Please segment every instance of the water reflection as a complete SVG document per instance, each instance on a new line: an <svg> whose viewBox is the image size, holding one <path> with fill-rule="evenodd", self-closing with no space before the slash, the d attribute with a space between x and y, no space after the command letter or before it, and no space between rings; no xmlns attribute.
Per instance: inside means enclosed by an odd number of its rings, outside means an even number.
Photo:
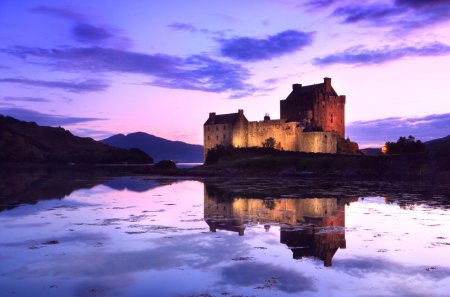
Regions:
<svg viewBox="0 0 450 297"><path fill-rule="evenodd" d="M13 167L4 166L0 167L0 211L14 208L22 204L35 204L40 201L51 199L62 199L77 190L84 189L89 189L102 184L116 190L126 190L136 192L145 192L159 186L172 183L172 181L154 179L150 178L129 176L133 171L133 167L82 166L31 166Z"/></svg>
<svg viewBox="0 0 450 297"><path fill-rule="evenodd" d="M65 173L44 169L0 179L1 197L7 197L9 210L0 211L0 296L157 296L162 297L185 296L271 296L289 297L299 293L303 296L359 296L374 292L381 296L444 296L450 289L450 264L448 258L450 242L448 209L432 199L425 205L418 203L407 192L397 193L403 199L377 196L361 187L361 198L344 198L343 192L330 187L315 190L293 187L294 182L281 180L265 183L246 180L246 185L234 186L231 181L177 181L173 179L153 179L149 177L69 171Z"/></svg>
<svg viewBox="0 0 450 297"><path fill-rule="evenodd" d="M273 224L280 226L280 243L286 244L293 254L293 259L300 259L304 257L314 257L323 261L325 266L331 266L333 257L337 250L346 248L345 229L345 205L358 200L355 198L300 198L243 198L205 183L204 198L204 218L211 232L218 230L225 230L235 232L243 237L247 225L258 224L263 224L267 232Z"/></svg>

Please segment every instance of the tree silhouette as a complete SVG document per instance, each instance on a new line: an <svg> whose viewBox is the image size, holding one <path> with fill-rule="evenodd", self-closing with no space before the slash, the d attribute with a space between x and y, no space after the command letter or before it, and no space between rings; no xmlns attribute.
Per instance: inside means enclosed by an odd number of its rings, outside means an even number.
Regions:
<svg viewBox="0 0 450 297"><path fill-rule="evenodd" d="M409 137L400 137L397 142L386 142L386 147L388 155L389 154L402 154L413 153L424 152L425 150L425 146L420 140L416 140L415 137L414 137L410 135Z"/></svg>
<svg viewBox="0 0 450 297"><path fill-rule="evenodd" d="M276 141L275 140L273 137L269 137L271 138L267 138L263 143L262 141L262 147L267 148L271 148L271 149L275 148Z"/></svg>

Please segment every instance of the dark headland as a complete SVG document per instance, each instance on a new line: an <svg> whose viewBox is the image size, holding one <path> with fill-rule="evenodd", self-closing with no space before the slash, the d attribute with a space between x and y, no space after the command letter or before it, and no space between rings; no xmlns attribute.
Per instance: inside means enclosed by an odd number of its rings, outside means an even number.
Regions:
<svg viewBox="0 0 450 297"><path fill-rule="evenodd" d="M126 149L116 148L96 141L90 138L74 136L68 131L60 127L52 127L40 126L33 122L27 122L18 120L11 117L5 117L0 115L0 163L51 163L66 164L70 163L83 164L112 164L116 163L141 164L146 164L153 163L153 159L142 151L137 149Z"/></svg>

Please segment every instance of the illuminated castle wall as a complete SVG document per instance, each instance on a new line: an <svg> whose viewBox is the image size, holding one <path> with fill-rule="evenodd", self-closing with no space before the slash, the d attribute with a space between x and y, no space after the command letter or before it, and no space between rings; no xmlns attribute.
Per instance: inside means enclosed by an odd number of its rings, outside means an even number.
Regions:
<svg viewBox="0 0 450 297"><path fill-rule="evenodd" d="M280 119L272 121L267 114L262 121L249 122L246 118L242 109L235 113L217 115L211 112L208 119L204 125L204 147L205 153L218 145L240 147L260 147L265 140L271 137L275 139L275 148L281 150L292 151L336 153L339 138L345 138L345 107L346 97L337 95L332 86L330 78L325 78L323 83L307 86L294 83L292 91L286 99L280 101Z"/></svg>

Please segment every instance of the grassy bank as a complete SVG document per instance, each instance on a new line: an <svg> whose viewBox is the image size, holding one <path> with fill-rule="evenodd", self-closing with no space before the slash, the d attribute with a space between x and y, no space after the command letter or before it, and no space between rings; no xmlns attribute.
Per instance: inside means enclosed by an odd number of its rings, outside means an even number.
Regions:
<svg viewBox="0 0 450 297"><path fill-rule="evenodd" d="M414 154L369 156L357 155L331 154L309 153L277 151L272 149L250 148L227 148L214 152L213 156L209 158L207 164L194 168L192 172L228 173L239 175L289 176L314 175L333 175L337 176L406 179L435 179L442 175L447 175L450 170L450 152L430 152Z"/></svg>

